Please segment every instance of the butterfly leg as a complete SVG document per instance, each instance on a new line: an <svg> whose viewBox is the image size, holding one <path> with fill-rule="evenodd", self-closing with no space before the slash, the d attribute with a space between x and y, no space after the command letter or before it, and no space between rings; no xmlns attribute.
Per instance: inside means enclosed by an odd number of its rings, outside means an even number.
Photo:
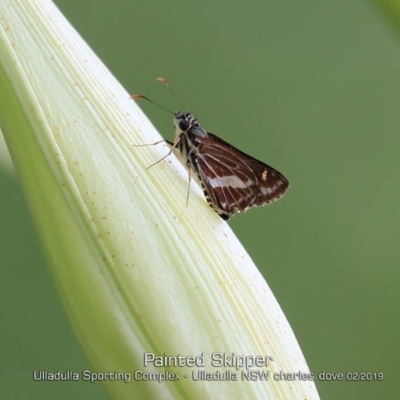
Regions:
<svg viewBox="0 0 400 400"><path fill-rule="evenodd" d="M188 187L187 194L186 205L188 208L189 198L190 190L191 176L191 172L192 170L190 161L188 160L187 164L188 174Z"/></svg>
<svg viewBox="0 0 400 400"><path fill-rule="evenodd" d="M133 144L134 147L140 147L151 146L166 142L171 145L173 143L167 140L164 139L153 143L141 144Z"/></svg>
<svg viewBox="0 0 400 400"><path fill-rule="evenodd" d="M160 159L146 168L147 169L148 169L154 166L169 156L172 152L175 147L177 147L178 143L179 143L180 137L179 137L173 142L167 140L163 140L152 143L140 145L133 145L136 147L142 147L146 146L155 145L165 142L169 144L171 147L170 151L164 156Z"/></svg>
<svg viewBox="0 0 400 400"><path fill-rule="evenodd" d="M148 169L154 166L166 158L172 153L172 148L167 154L154 163L147 167L145 168Z"/></svg>

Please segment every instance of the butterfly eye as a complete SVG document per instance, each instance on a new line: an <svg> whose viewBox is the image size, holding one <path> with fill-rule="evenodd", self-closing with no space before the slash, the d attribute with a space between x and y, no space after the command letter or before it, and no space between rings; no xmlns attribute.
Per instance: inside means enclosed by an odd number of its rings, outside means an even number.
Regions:
<svg viewBox="0 0 400 400"><path fill-rule="evenodd" d="M185 119L183 119L179 121L179 127L182 131L186 131L189 127L189 122Z"/></svg>

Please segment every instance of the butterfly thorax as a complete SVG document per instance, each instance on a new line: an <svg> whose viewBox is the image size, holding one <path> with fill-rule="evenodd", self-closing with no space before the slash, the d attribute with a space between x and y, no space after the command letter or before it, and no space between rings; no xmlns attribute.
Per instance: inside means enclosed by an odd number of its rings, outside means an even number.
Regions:
<svg viewBox="0 0 400 400"><path fill-rule="evenodd" d="M177 147L183 160L189 161L191 157L196 151L198 144L196 141L196 138L204 138L208 137L208 133L204 130L198 122L196 118L190 113L183 113L179 111L175 113L174 119L174 123L176 135L175 141L177 142Z"/></svg>

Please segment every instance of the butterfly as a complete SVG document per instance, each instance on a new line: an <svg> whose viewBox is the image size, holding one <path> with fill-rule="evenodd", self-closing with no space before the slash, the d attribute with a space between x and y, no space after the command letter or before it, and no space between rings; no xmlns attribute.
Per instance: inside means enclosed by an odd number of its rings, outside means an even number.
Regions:
<svg viewBox="0 0 400 400"><path fill-rule="evenodd" d="M286 192L289 186L289 182L280 172L266 164L246 154L220 138L202 128L195 117L190 112L174 112L174 124L176 135L174 142L167 141L172 147L170 152L157 163L169 155L176 148L179 152L182 160L189 172L189 183L194 170L196 179L202 187L207 201L213 210L224 220L228 220L236 214L244 212L251 208L266 205L281 198ZM132 98L143 98L152 101L143 95L133 95ZM169 87L164 78L157 78L163 83ZM176 98L175 93L170 89Z"/></svg>

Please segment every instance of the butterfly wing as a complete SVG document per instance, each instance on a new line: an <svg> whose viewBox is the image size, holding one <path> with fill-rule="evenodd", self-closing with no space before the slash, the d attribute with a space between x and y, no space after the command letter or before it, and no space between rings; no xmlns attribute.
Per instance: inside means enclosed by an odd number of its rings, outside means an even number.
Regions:
<svg viewBox="0 0 400 400"><path fill-rule="evenodd" d="M283 175L273 168L244 153L211 133L204 137L197 137L192 140L197 150L191 158L191 162L199 176L206 194L207 200L215 211L224 219L228 219L236 213L245 211L250 208L268 204L282 197L289 187L289 183Z"/></svg>

